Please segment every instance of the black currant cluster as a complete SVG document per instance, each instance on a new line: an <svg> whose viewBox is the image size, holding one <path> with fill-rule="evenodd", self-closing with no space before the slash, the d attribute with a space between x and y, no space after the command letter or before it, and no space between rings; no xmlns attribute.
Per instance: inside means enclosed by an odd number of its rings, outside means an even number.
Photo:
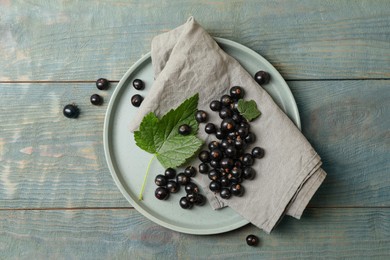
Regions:
<svg viewBox="0 0 390 260"><path fill-rule="evenodd" d="M68 118L77 118L81 112L76 104L72 103L73 104L67 104L63 109L63 115ZM110 83L107 79L103 78L99 78L96 82L96 87L100 90L107 90L109 87ZM91 104L98 106L102 105L104 100L103 99L99 94L95 94L91 95L90 100Z"/></svg>
<svg viewBox="0 0 390 260"><path fill-rule="evenodd" d="M208 145L208 150L201 151L198 156L201 162L199 166L199 172L203 174L207 174L210 180L209 186L210 190L220 195L224 199L229 199L232 195L237 196L242 196L246 190L242 184L244 180L251 180L255 177L256 173L252 166L255 160L264 157L264 149L257 147L253 148L250 153L246 151L247 147L255 142L256 138L255 134L251 131L249 122L238 112L238 101L244 97L245 93L244 88L237 86L230 88L230 93L222 96L219 100L215 100L210 103L210 109L219 113L219 116L222 120L219 127L212 123L206 123L208 117L206 112L202 110L198 110L195 117L199 123L205 123L205 132L208 134L214 134L217 140L211 141Z"/></svg>
<svg viewBox="0 0 390 260"><path fill-rule="evenodd" d="M205 205L206 199L201 193L200 195L200 190L196 184L191 181L191 178L195 176L197 172L195 167L191 166L187 166L183 172L176 174L176 170L172 168L169 168L165 170L164 174L160 174L155 177L155 184L158 186L155 191L155 197L160 200L164 200L168 199L171 193L177 193L180 189L180 187L184 187L187 196L182 197L179 202L181 208L186 209L191 209L195 205L200 206Z"/></svg>
<svg viewBox="0 0 390 260"><path fill-rule="evenodd" d="M143 100L143 98L141 95L137 94L136 94L131 97L131 102L133 106L138 107L140 106ZM133 83L133 87L137 90L143 90L145 87L145 85L143 81L139 79L134 79L132 85Z"/></svg>

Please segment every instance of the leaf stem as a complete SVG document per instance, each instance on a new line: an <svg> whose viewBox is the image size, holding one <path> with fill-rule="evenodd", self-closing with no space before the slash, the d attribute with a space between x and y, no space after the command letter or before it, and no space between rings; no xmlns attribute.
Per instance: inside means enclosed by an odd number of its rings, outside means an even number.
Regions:
<svg viewBox="0 0 390 260"><path fill-rule="evenodd" d="M147 167L146 172L144 176L144 178L140 193L138 198L141 202L143 199L143 194L146 184L147 177L153 160L156 158L156 153L150 160Z"/></svg>

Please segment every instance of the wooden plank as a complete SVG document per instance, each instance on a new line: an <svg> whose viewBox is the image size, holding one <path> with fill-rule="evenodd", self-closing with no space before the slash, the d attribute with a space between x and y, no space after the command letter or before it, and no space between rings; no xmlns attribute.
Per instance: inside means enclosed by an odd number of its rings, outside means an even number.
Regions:
<svg viewBox="0 0 390 260"><path fill-rule="evenodd" d="M288 82L298 105L303 127L303 133L308 139L322 158L324 170L328 173L326 180L316 194L310 205L319 206L366 206L370 205L381 206L389 206L390 186L390 181L388 177L390 166L389 158L390 152L390 109L389 102L390 98L389 81L318 81L314 82Z"/></svg>
<svg viewBox="0 0 390 260"><path fill-rule="evenodd" d="M128 207L129 205L122 196L113 181L106 165L103 151L102 136L103 122L107 104L114 87L107 91L99 91L106 101L102 107L92 106L89 102L89 96L97 91L93 83L67 84L0 84L0 95L2 99L0 106L0 208L40 208L107 207ZM388 176L389 163L388 159L389 149L389 101L388 81L371 81L335 81L289 82L298 103L303 125L303 132L312 143L324 160L324 168L329 174L310 206L390 206L390 180ZM62 114L62 109L65 104L73 102L77 103L82 111L79 120L67 119Z"/></svg>
<svg viewBox="0 0 390 260"><path fill-rule="evenodd" d="M0 84L0 95L3 100L0 105L1 110L0 117L1 126L0 131L0 189L1 197L0 208L61 207L91 207L130 206L117 188L112 179L105 160L103 145L103 127L105 112L114 86L108 91L98 91L93 83L89 84ZM81 113L78 119L69 119L63 116L62 109L67 103L76 103L80 109ZM99 93L105 100L104 105L99 107L91 105L89 99L93 93Z"/></svg>
<svg viewBox="0 0 390 260"><path fill-rule="evenodd" d="M230 39L246 45L264 56L288 79L389 78L390 56L390 2L386 0L353 2L345 0L337 1L310 0L300 1L197 1L193 0L153 2L147 1L115 1L111 0L63 2L59 0L53 1L34 1L17 0L13 1L0 1L1 16L0 23L0 81L68 80L94 80L101 76L114 80L119 80L129 67L144 54L149 52L151 39L158 34L174 28L183 23L192 14L212 35Z"/></svg>
<svg viewBox="0 0 390 260"><path fill-rule="evenodd" d="M286 219L269 235L250 225L228 233L208 236L195 236L174 232L157 225L145 218L134 210L52 210L16 211L12 210L0 211L0 240L1 258L8 259L108 259L320 259L388 259L390 255L390 209L309 209L301 220ZM250 234L256 234L262 243L257 247L250 247L245 244L245 237Z"/></svg>

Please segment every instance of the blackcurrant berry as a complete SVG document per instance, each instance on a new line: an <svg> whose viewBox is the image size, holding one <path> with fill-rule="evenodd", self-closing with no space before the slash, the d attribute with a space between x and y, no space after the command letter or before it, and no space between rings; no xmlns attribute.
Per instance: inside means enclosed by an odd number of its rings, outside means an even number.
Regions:
<svg viewBox="0 0 390 260"><path fill-rule="evenodd" d="M184 186L185 185L189 183L191 179L191 178L187 176L183 173L179 173L176 177L176 179L177 183Z"/></svg>
<svg viewBox="0 0 390 260"><path fill-rule="evenodd" d="M192 166L189 166L185 168L184 173L187 177L194 177L196 174L196 168Z"/></svg>
<svg viewBox="0 0 390 260"><path fill-rule="evenodd" d="M103 104L103 99L100 95L96 94L92 94L94 95L91 95L90 100L91 104L98 106Z"/></svg>
<svg viewBox="0 0 390 260"><path fill-rule="evenodd" d="M167 182L167 178L163 175L160 174L156 176L155 179L155 184L158 186L166 186Z"/></svg>
<svg viewBox="0 0 390 260"><path fill-rule="evenodd" d="M180 189L180 185L175 181L171 180L167 183L166 187L170 193L177 193Z"/></svg>
<svg viewBox="0 0 390 260"><path fill-rule="evenodd" d="M200 152L198 156L199 159L204 163L206 163L210 161L210 152L209 152L205 150L204 150Z"/></svg>
<svg viewBox="0 0 390 260"><path fill-rule="evenodd" d="M212 123L207 123L205 126L205 131L207 134L211 134L216 132L216 128L214 124Z"/></svg>
<svg viewBox="0 0 390 260"><path fill-rule="evenodd" d="M215 192L219 192L221 189L221 183L217 181L214 181L214 180L210 182L209 187L211 191Z"/></svg>
<svg viewBox="0 0 390 260"><path fill-rule="evenodd" d="M63 115L68 118L77 118L79 116L80 112L77 106L73 104L70 104L66 105L63 109Z"/></svg>
<svg viewBox="0 0 390 260"><path fill-rule="evenodd" d="M237 149L234 147L236 146L230 145L224 150L226 151L224 151L226 156L229 157L233 158L234 157L236 156Z"/></svg>
<svg viewBox="0 0 390 260"><path fill-rule="evenodd" d="M217 129L215 133L216 138L220 140L221 140L226 137L226 135L221 129Z"/></svg>
<svg viewBox="0 0 390 260"><path fill-rule="evenodd" d="M267 72L261 70L261 71L256 72L256 74L254 76L255 81L259 84L261 85L263 84L267 84L270 80L270 74Z"/></svg>
<svg viewBox="0 0 390 260"><path fill-rule="evenodd" d="M169 192L167 188L163 187L158 187L155 191L155 197L160 200L164 200L168 199L169 195Z"/></svg>
<svg viewBox="0 0 390 260"><path fill-rule="evenodd" d="M254 147L252 150L252 156L255 158L260 159L264 157L265 153L264 149L260 147Z"/></svg>
<svg viewBox="0 0 390 260"><path fill-rule="evenodd" d="M133 83L132 83L134 88L138 90L143 90L145 86L143 81L139 79L134 79Z"/></svg>
<svg viewBox="0 0 390 260"><path fill-rule="evenodd" d="M211 102L210 105L210 109L213 111L217 111L221 110L222 105L220 101L216 100L215 100Z"/></svg>
<svg viewBox="0 0 390 260"><path fill-rule="evenodd" d="M220 161L215 160L211 160L209 163L211 167L216 169L219 168L220 168Z"/></svg>
<svg viewBox="0 0 390 260"><path fill-rule="evenodd" d="M208 173L209 169L209 168L208 164L204 163L200 163L198 169L199 167L199 172L203 174L204 174Z"/></svg>
<svg viewBox="0 0 390 260"><path fill-rule="evenodd" d="M209 150L211 150L216 149L220 147L220 143L217 141L211 141L208 145Z"/></svg>
<svg viewBox="0 0 390 260"><path fill-rule="evenodd" d="M168 179L172 179L176 177L176 170L175 170L172 168L167 168L164 173L164 174Z"/></svg>
<svg viewBox="0 0 390 260"><path fill-rule="evenodd" d="M198 193L196 196L194 204L198 206L201 206L205 204L206 203L206 199L203 195Z"/></svg>
<svg viewBox="0 0 390 260"><path fill-rule="evenodd" d="M210 156L211 160L213 160L220 161L218 160L222 159L223 155L222 151L218 149L214 149L210 152Z"/></svg>
<svg viewBox="0 0 390 260"><path fill-rule="evenodd" d="M232 98L237 100L243 98L245 93L244 89L238 86L235 86L230 89L230 95Z"/></svg>
<svg viewBox="0 0 390 260"><path fill-rule="evenodd" d="M233 177L236 178L236 179L241 177L242 171L240 168L234 167L233 167L231 171L230 171Z"/></svg>
<svg viewBox="0 0 390 260"><path fill-rule="evenodd" d="M223 107L219 112L219 116L221 119L230 118L232 117L233 113L231 109L227 107Z"/></svg>
<svg viewBox="0 0 390 260"><path fill-rule="evenodd" d="M100 90L107 90L109 87L109 81L107 79L103 78L99 78L96 82L96 87Z"/></svg>
<svg viewBox="0 0 390 260"><path fill-rule="evenodd" d="M133 95L131 98L131 102L133 106L138 107L140 106L143 100L143 97L141 95L137 94Z"/></svg>
<svg viewBox="0 0 390 260"><path fill-rule="evenodd" d="M245 167L242 172L242 176L244 179L253 180L256 175L256 171L251 167Z"/></svg>
<svg viewBox="0 0 390 260"><path fill-rule="evenodd" d="M187 135L190 134L191 130L191 127L187 124L182 124L184 125L180 125L178 130L179 134L183 135Z"/></svg>
<svg viewBox="0 0 390 260"><path fill-rule="evenodd" d="M220 194L221 198L225 199L229 199L231 196L231 191L227 188L222 188L220 192Z"/></svg>
<svg viewBox="0 0 390 260"><path fill-rule="evenodd" d="M193 207L193 203L190 202L187 198L188 197L182 197L179 202L179 203L181 207L181 208L186 209L191 209Z"/></svg>
<svg viewBox="0 0 390 260"><path fill-rule="evenodd" d="M229 158L225 158L227 157L223 158L220 162L222 168L225 169L230 169L232 168L234 163L233 159Z"/></svg>
<svg viewBox="0 0 390 260"><path fill-rule="evenodd" d="M220 178L221 174L219 170L214 169L210 171L209 170L208 177L211 181L212 180L216 181L217 180Z"/></svg>
<svg viewBox="0 0 390 260"><path fill-rule="evenodd" d="M195 115L195 118L198 123L206 122L208 117L207 113L206 112L202 110L198 110Z"/></svg>
<svg viewBox="0 0 390 260"><path fill-rule="evenodd" d="M226 118L222 120L221 125L221 127L220 125L222 131L228 133L233 132L235 129L235 123L233 119L230 118Z"/></svg>
<svg viewBox="0 0 390 260"><path fill-rule="evenodd" d="M229 178L225 176L222 176L219 180L222 186L223 187L227 187L231 184Z"/></svg>
<svg viewBox="0 0 390 260"><path fill-rule="evenodd" d="M187 194L192 193L198 193L199 191L199 190L198 186L194 183L193 182L189 182L189 183L185 185L185 190Z"/></svg>
<svg viewBox="0 0 390 260"><path fill-rule="evenodd" d="M249 132L249 128L243 127L239 127L237 131L238 134L241 138L245 138L248 134Z"/></svg>
<svg viewBox="0 0 390 260"><path fill-rule="evenodd" d="M251 144L255 142L256 138L255 134L251 132L248 133L248 134L244 139L247 144Z"/></svg>
<svg viewBox="0 0 390 260"><path fill-rule="evenodd" d="M238 184L233 184L230 188L231 193L236 196L241 196L243 195L245 190L243 186L241 184L237 183Z"/></svg>
<svg viewBox="0 0 390 260"><path fill-rule="evenodd" d="M242 159L242 163L246 166L252 166L254 162L253 156L251 154L247 153L243 155Z"/></svg>
<svg viewBox="0 0 390 260"><path fill-rule="evenodd" d="M247 245L251 246L255 246L258 245L259 241L258 237L254 235L250 234L252 235L248 235L246 238L246 241Z"/></svg>
<svg viewBox="0 0 390 260"><path fill-rule="evenodd" d="M192 203L196 203L195 202L197 199L198 193L188 193L186 196L187 200Z"/></svg>
<svg viewBox="0 0 390 260"><path fill-rule="evenodd" d="M230 106L230 105L233 101L232 97L228 95L223 95L220 100L220 101L222 105L223 106L227 107Z"/></svg>

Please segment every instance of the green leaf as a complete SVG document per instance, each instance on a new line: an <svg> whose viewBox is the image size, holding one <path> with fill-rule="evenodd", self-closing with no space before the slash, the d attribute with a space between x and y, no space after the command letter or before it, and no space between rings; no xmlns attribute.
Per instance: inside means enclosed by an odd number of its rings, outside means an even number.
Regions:
<svg viewBox="0 0 390 260"><path fill-rule="evenodd" d="M175 109L171 110L160 119L153 113L150 113L145 116L141 122L139 130L134 132L134 136L137 146L146 151L155 155L159 161L165 168L172 167L177 167L181 165L191 157L193 156L203 143L196 135L198 130L198 124L195 118L195 113L197 110L199 95L196 94L185 101ZM178 134L178 127L183 124L188 124L192 129L190 134L185 136Z"/></svg>
<svg viewBox="0 0 390 260"><path fill-rule="evenodd" d="M251 121L255 119L262 114L261 113L259 110L258 110L256 102L254 100L246 101L242 99L241 98L238 102L238 110L243 117L249 121Z"/></svg>

